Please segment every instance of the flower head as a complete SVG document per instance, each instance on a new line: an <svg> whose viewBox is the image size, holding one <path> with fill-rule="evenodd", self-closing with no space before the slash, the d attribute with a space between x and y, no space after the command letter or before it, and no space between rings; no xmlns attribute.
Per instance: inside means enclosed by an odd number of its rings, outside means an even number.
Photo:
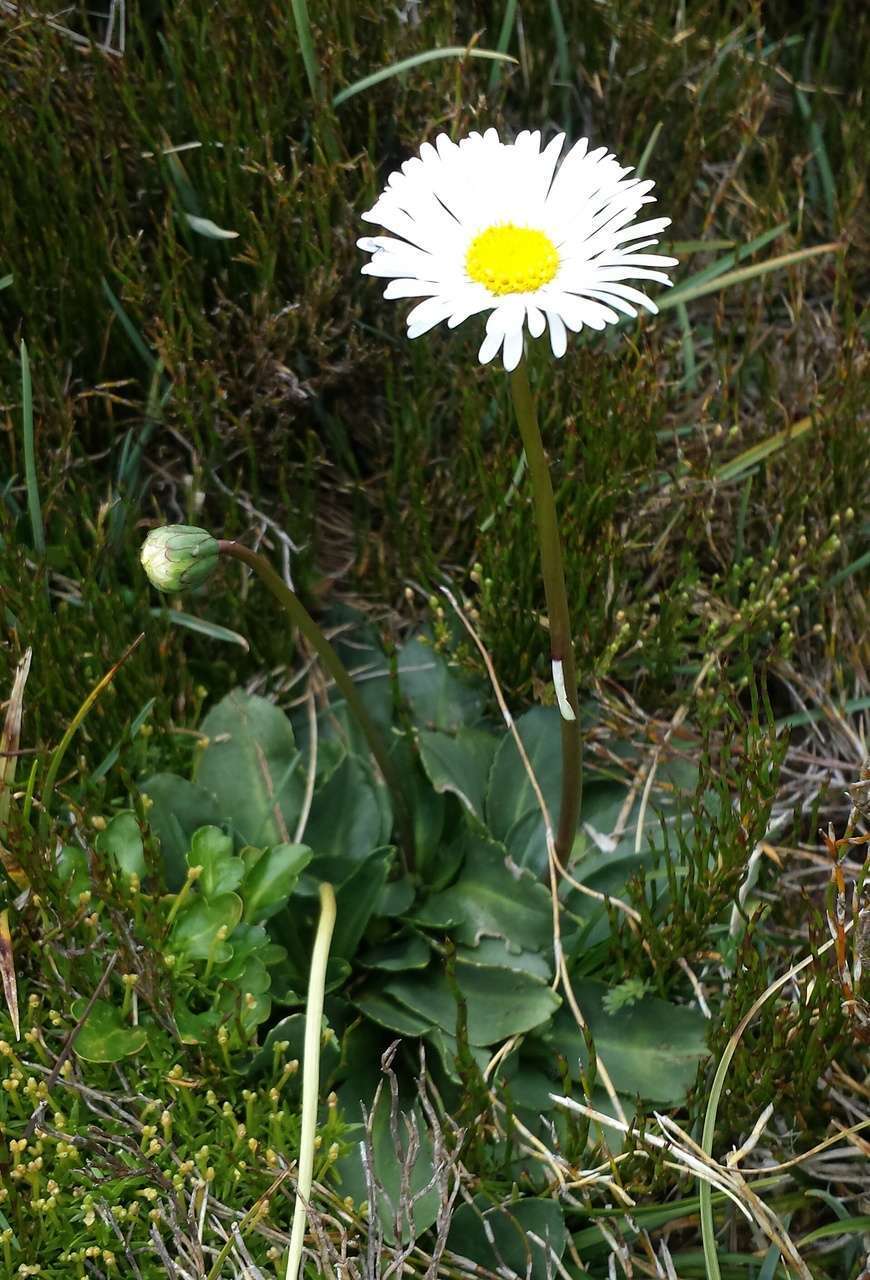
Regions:
<svg viewBox="0 0 870 1280"><path fill-rule="evenodd" d="M156 528L149 533L141 549L140 560L152 585L162 592L175 592L199 585L208 579L216 568L220 549L218 541L203 529L184 525L172 525Z"/></svg>
<svg viewBox="0 0 870 1280"><path fill-rule="evenodd" d="M636 317L638 304L655 314L657 305L626 280L671 283L662 269L676 264L676 259L644 252L671 221L667 217L632 223L642 205L653 202L652 181L633 178L604 147L589 152L587 139L579 140L558 163L566 136L560 134L541 150L541 133L524 131L511 143L501 143L494 128L482 135L474 132L456 144L443 134L394 172L374 206L361 216L392 234L360 238L358 246L373 255L361 271L388 279L385 298L423 298L407 315L408 336L414 339L444 320L451 329L478 312L490 311L479 359L487 364L501 349L506 370L514 369L522 357L525 326L537 338L548 328L553 355L560 358L567 348L566 330L603 329L622 315Z"/></svg>

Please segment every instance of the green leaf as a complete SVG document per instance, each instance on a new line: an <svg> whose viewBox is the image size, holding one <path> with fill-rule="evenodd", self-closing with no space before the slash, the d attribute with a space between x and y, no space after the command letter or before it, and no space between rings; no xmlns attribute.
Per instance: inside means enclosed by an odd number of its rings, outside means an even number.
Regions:
<svg viewBox="0 0 870 1280"><path fill-rule="evenodd" d="M257 955L251 955L246 959L241 973L235 980L235 984L242 993L248 993L259 995L266 993L270 987L271 979L267 967Z"/></svg>
<svg viewBox="0 0 870 1280"><path fill-rule="evenodd" d="M398 660L399 685L402 696L409 704L414 722L418 727L449 732L454 732L479 720L484 706L484 696L480 686L457 674L456 668L431 644L416 636L401 648Z"/></svg>
<svg viewBox="0 0 870 1280"><path fill-rule="evenodd" d="M286 1042L287 1047L278 1060L283 1064L295 1060L301 1063L303 1059L305 1022L305 1013L294 1013L283 1018L271 1027L260 1050L256 1053L247 1069L247 1074L255 1076L272 1069L276 1056L275 1045ZM336 1035L324 1017L321 1039L320 1064L320 1081L323 1091L330 1088L341 1058L341 1050ZM287 1088L300 1088L301 1071L288 1081Z"/></svg>
<svg viewBox="0 0 870 1280"><path fill-rule="evenodd" d="M138 822L133 811L125 811L114 816L103 831L96 836L95 847L99 852L107 855L119 871L124 879L129 881L134 875L141 879L145 877L147 871L144 854L144 847Z"/></svg>
<svg viewBox="0 0 870 1280"><path fill-rule="evenodd" d="M415 923L437 927L452 927L453 938L459 943L474 947L485 937L502 938L510 950L539 951L552 946L552 909L549 892L527 872L513 873L506 865L504 847L468 831L464 837L465 861L460 877L453 886L431 897L413 916Z"/></svg>
<svg viewBox="0 0 870 1280"><path fill-rule="evenodd" d="M446 797L433 788L428 777L418 766L407 743L399 740L401 751L393 750L392 757L397 770L405 780L406 788L410 790L410 799L414 830L415 869L424 881L427 877L427 871L432 861L438 859L443 837L447 813Z"/></svg>
<svg viewBox="0 0 870 1280"><path fill-rule="evenodd" d="M174 923L169 941L171 949L192 959L208 959L211 953L218 960L230 959L232 952L226 940L216 944L216 935L221 928L226 928L227 938L242 918L242 900L236 893L225 893L207 901L201 898L193 898L180 911Z"/></svg>
<svg viewBox="0 0 870 1280"><path fill-rule="evenodd" d="M222 1014L216 1009L212 1009L199 1013L192 1012L183 1002L180 998L176 997L173 1013L182 1043L187 1044L200 1044L209 1040L220 1024Z"/></svg>
<svg viewBox="0 0 870 1280"><path fill-rule="evenodd" d="M286 956L285 949L272 943L266 930L262 925L253 925L242 922L233 930L228 939L232 952L232 957L221 966L220 976L223 981L239 981L250 959L255 956L263 965L273 965L282 961Z"/></svg>
<svg viewBox="0 0 870 1280"><path fill-rule="evenodd" d="M602 981L574 981L575 996L592 1033L596 1051L603 1058L617 1092L671 1105L681 1103L694 1082L699 1062L707 1053L705 1041L706 1024L701 1012L649 996L610 1015L606 1012L604 1001L608 988ZM575 1073L578 1061L587 1062L585 1044L572 1016L563 1010L556 1017L544 1039L564 1055Z"/></svg>
<svg viewBox="0 0 870 1280"><path fill-rule="evenodd" d="M488 780L498 742L496 736L484 730L462 728L454 735L436 731L422 730L419 735L421 762L436 792L452 792L477 817L482 820Z"/></svg>
<svg viewBox="0 0 870 1280"><path fill-rule="evenodd" d="M165 867L167 885L170 890L177 891L185 881L187 868L186 857L192 836L199 827L220 823L220 814L215 798L202 788L177 775L170 773L157 773L142 783L140 789L152 802L147 816L151 829L159 839Z"/></svg>
<svg viewBox="0 0 870 1280"><path fill-rule="evenodd" d="M188 867L201 866L202 873L197 883L199 892L207 899L236 890L239 886L245 873L245 865L242 859L234 856L233 839L218 827L208 826L197 829L191 839L191 845L187 855Z"/></svg>
<svg viewBox="0 0 870 1280"><path fill-rule="evenodd" d="M66 891L69 901L76 905L81 894L91 891L91 879L87 852L79 847L66 845L61 848L57 858L58 873Z"/></svg>
<svg viewBox="0 0 870 1280"><path fill-rule="evenodd" d="M312 859L312 850L305 845L277 844L263 851L248 871L241 888L241 892L244 903L244 920L248 923L261 921L269 918L284 907L296 886L299 876Z"/></svg>
<svg viewBox="0 0 870 1280"><path fill-rule="evenodd" d="M379 1025L404 1037L415 1038L426 1034L432 1027L432 1022L423 1017L417 1012L404 1006L384 993L381 984L372 984L358 993L353 1002L356 1008L367 1017Z"/></svg>
<svg viewBox="0 0 870 1280"><path fill-rule="evenodd" d="M296 825L304 793L304 783L298 768L300 757L289 720L279 709L267 700L235 689L207 714L200 729L208 739L208 744L199 760L194 781L214 796L224 820L232 824L245 843L259 846L280 843Z"/></svg>
<svg viewBox="0 0 870 1280"><path fill-rule="evenodd" d="M488 1207L486 1196L478 1195L472 1204L461 1204L453 1215L448 1238L448 1248L492 1271L509 1268L511 1273L532 1280L549 1280L555 1273L549 1250L560 1260L565 1250L567 1236L561 1206L553 1199L524 1198L513 1203ZM529 1235L537 1236L544 1244L534 1242Z"/></svg>
<svg viewBox="0 0 870 1280"><path fill-rule="evenodd" d="M160 618L170 624L181 627L221 642L236 644L248 652L250 647L248 641L243 635L218 624L191 614L155 605L150 611L152 616Z"/></svg>
<svg viewBox="0 0 870 1280"><path fill-rule="evenodd" d="M870 1231L870 1215L861 1215L839 1219L834 1222L830 1222L812 1230L798 1240L796 1244L801 1248L817 1241L845 1234L859 1234L864 1235Z"/></svg>
<svg viewBox="0 0 870 1280"><path fill-rule="evenodd" d="M463 946L457 947L457 958L469 965L491 968L513 970L533 977L539 981L548 982L552 976L552 955L543 955L536 951L526 951L509 948L503 940L494 938L484 938L474 947Z"/></svg>
<svg viewBox="0 0 870 1280"><path fill-rule="evenodd" d="M98 1063L115 1063L142 1050L148 1040L148 1031L143 1027L134 1027L123 1018L120 1007L97 999L75 1038L74 1049L77 1056L86 1061ZM72 1002L71 1015L76 1021L82 1017L89 1001L85 998L80 998Z"/></svg>
<svg viewBox="0 0 870 1280"><path fill-rule="evenodd" d="M361 939L369 923L386 882L394 854L393 849L389 847L373 852L336 891L337 914L331 949L331 955L352 960Z"/></svg>
<svg viewBox="0 0 870 1280"><path fill-rule="evenodd" d="M238 1019L246 1034L249 1034L270 1017L272 1006L271 995L266 992L247 991L241 984L223 984L220 990L217 1007L225 1015Z"/></svg>
<svg viewBox="0 0 870 1280"><path fill-rule="evenodd" d="M363 967L391 972L399 972L409 970L420 970L426 968L431 958L430 947L420 935L415 933L409 933L376 946L369 948L358 960Z"/></svg>
<svg viewBox="0 0 870 1280"><path fill-rule="evenodd" d="M305 840L317 853L312 871L322 878L337 884L346 879L360 862L368 858L372 851L390 838L391 819L380 803L369 770L357 757L346 756L324 787L315 792L305 832Z"/></svg>
<svg viewBox="0 0 870 1280"><path fill-rule="evenodd" d="M478 967L456 962L455 980L466 1007L469 1044L476 1046L490 1045L542 1025L560 1005L560 1000L545 983L522 972ZM398 975L384 983L383 993L415 1013L418 1018L428 1019L452 1035L456 1034L459 1010L453 991L444 973L427 971L423 974Z"/></svg>
<svg viewBox="0 0 870 1280"><path fill-rule="evenodd" d="M528 813L539 809L537 800L512 734L507 734L502 740L495 755L489 779L485 805L487 825L497 839L504 840L516 823ZM552 818L557 818L561 787L561 719L557 708L535 707L516 720L516 727Z"/></svg>
<svg viewBox="0 0 870 1280"><path fill-rule="evenodd" d="M373 1171L376 1182L384 1191L379 1196L379 1219L386 1239L395 1242L395 1207L402 1203L405 1157L409 1150L411 1140L400 1113L405 1112L412 1121L419 1135L419 1147L408 1176L408 1189L414 1198L413 1221L415 1233L424 1232L436 1220L441 1199L440 1189L436 1186L424 1191L432 1178L434 1153L426 1121L417 1102L400 1098L394 1127L391 1123L391 1095L387 1086L382 1089L371 1119ZM339 1160L336 1167L341 1181L342 1194L350 1196L357 1205L368 1198L367 1183L357 1141L346 1156ZM346 1085L338 1092L347 1116L359 1114L358 1106L354 1108ZM403 1213L400 1231L405 1241L408 1237L407 1216ZM362 1101L370 1107L372 1099L369 1093ZM400 1147L400 1154L396 1150L396 1140Z"/></svg>
<svg viewBox="0 0 870 1280"><path fill-rule="evenodd" d="M374 915L388 917L404 916L408 911L413 903L415 896L415 889L414 882L410 876L403 875L396 879L390 880L383 886L375 908Z"/></svg>
<svg viewBox="0 0 870 1280"><path fill-rule="evenodd" d="M519 867L526 869L538 880L542 878L548 867L549 859L546 836L546 824L540 809L536 807L523 815L512 827L504 838L504 846L512 861Z"/></svg>

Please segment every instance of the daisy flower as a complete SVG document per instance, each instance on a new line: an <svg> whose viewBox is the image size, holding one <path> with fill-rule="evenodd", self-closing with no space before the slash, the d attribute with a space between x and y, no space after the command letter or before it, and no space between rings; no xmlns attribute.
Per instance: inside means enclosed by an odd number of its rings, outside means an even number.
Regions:
<svg viewBox="0 0 870 1280"><path fill-rule="evenodd" d="M671 284L663 269L675 265L677 259L645 252L671 220L666 218L632 222L643 205L653 202L653 181L636 179L603 147L590 151L587 138L576 143L558 163L566 135L559 135L542 149L540 132L522 131L513 143L503 143L493 128L482 134L474 132L456 144L444 133L391 175L376 204L361 217L391 233L361 238L357 245L372 255L362 273L388 279L385 298L420 298L407 317L409 339L418 337L445 320L451 329L477 313L489 311L479 360L488 364L501 350L506 370L514 370L522 359L525 327L536 339L548 328L553 355L561 358L567 347L567 330L603 329L623 316L636 317L638 305L655 314L656 304L627 280Z"/></svg>

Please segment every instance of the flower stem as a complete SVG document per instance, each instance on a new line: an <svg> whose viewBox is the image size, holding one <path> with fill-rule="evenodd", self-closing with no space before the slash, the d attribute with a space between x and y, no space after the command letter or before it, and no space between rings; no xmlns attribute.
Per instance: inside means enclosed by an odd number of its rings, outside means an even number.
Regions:
<svg viewBox="0 0 870 1280"><path fill-rule="evenodd" d="M553 489L548 464L541 437L524 357L511 375L511 391L531 481L549 623L551 658L555 671L560 670L564 685L564 696L560 697L562 750L562 784L558 828L555 844L560 861L566 864L572 849L580 807L582 776L581 747L575 665L561 544ZM573 719L566 718L564 702L573 714Z"/></svg>
<svg viewBox="0 0 870 1280"><path fill-rule="evenodd" d="M313 950L306 1005L303 1058L301 1127L296 1198L285 1280L297 1280L301 1261L308 1205L312 1185L318 1099L321 1032L327 960L336 917L336 901L332 884L322 883L320 887L320 916Z"/></svg>
<svg viewBox="0 0 870 1280"><path fill-rule="evenodd" d="M285 610L293 625L297 627L316 652L343 695L363 732L391 795L405 859L406 870L412 871L414 864L414 838L410 812L401 779L387 751L382 735L369 714L352 680L334 648L304 606L262 555L235 541L219 540L220 555L237 559L253 570Z"/></svg>

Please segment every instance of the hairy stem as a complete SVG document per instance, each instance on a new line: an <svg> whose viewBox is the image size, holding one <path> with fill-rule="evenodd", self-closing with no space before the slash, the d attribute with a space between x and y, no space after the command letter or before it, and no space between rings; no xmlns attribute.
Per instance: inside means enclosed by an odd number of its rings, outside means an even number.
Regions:
<svg viewBox="0 0 870 1280"><path fill-rule="evenodd" d="M560 671L565 692L560 698L562 753L562 785L558 827L555 844L560 861L566 864L572 849L580 807L582 776L581 747L575 665L561 544L553 489L528 377L526 363L524 357L511 376L511 392L531 480L549 624L551 657L555 679Z"/></svg>

